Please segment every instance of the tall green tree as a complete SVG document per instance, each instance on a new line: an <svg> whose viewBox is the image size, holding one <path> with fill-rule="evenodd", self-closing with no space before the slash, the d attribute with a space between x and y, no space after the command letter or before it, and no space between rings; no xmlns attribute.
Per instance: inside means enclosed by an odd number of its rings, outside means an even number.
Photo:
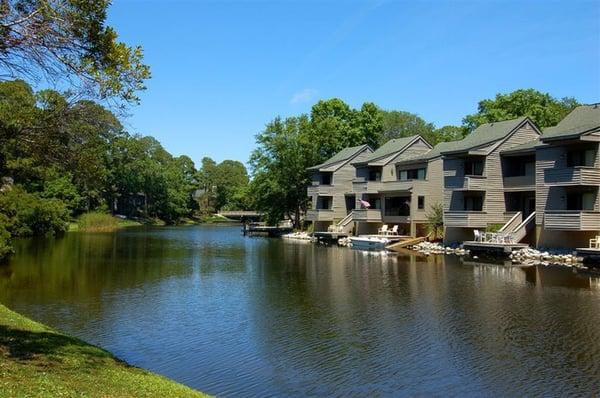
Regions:
<svg viewBox="0 0 600 398"><path fill-rule="evenodd" d="M126 103L134 103L139 101L136 92L145 88L144 81L150 77L149 67L143 63L143 55L141 47L130 47L118 40L116 31L106 24L107 10L110 4L110 0L5 0L0 3L0 76L6 79L23 78L35 81L43 78L49 81L66 83L72 87L77 87L79 92L99 98L116 98Z"/></svg>
<svg viewBox="0 0 600 398"><path fill-rule="evenodd" d="M252 153L250 160L252 168L252 177L251 189L258 210L265 212L269 222L274 223L285 218L294 219L296 227L300 227L300 214L306 210L308 200L306 194L306 187L309 181L308 167L314 164L314 144L310 142L313 137L311 122L306 115L283 119L277 118L267 124L265 130L256 136L257 147Z"/></svg>
<svg viewBox="0 0 600 398"><path fill-rule="evenodd" d="M241 162L232 160L225 160L217 165L216 192L216 209L221 210L225 208L240 210L235 208L243 204L244 199L240 197L248 185L249 179L246 168Z"/></svg>
<svg viewBox="0 0 600 398"><path fill-rule="evenodd" d="M463 120L463 124L469 132L482 124L512 119L523 116L528 116L541 129L555 125L561 120L579 104L576 99L569 97L558 99L548 94L532 89L519 89L507 94L497 94L494 99L485 99L479 102L477 113L465 116Z"/></svg>
<svg viewBox="0 0 600 398"><path fill-rule="evenodd" d="M310 129L304 134L312 137L310 141L317 150L317 157L323 159L330 157L337 152L346 147L367 144L376 147L380 140L380 136L383 129L383 120L378 108L372 103L364 103L360 110L353 109L343 101L337 98L322 100L312 107L310 117Z"/></svg>
<svg viewBox="0 0 600 398"><path fill-rule="evenodd" d="M401 111L381 111L383 123L383 130L380 137L379 146L392 139L410 136L418 134L425 138L429 143L434 144L438 142L435 134L435 125L426 121L418 115L409 112Z"/></svg>

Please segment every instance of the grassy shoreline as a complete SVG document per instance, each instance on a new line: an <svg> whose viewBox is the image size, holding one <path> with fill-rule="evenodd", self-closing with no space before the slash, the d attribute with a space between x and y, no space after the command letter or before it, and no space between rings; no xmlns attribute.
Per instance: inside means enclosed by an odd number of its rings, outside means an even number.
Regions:
<svg viewBox="0 0 600 398"><path fill-rule="evenodd" d="M206 395L164 377L127 364L102 349L61 333L12 311L0 304L0 396L15 397L87 396L92 397L206 397Z"/></svg>

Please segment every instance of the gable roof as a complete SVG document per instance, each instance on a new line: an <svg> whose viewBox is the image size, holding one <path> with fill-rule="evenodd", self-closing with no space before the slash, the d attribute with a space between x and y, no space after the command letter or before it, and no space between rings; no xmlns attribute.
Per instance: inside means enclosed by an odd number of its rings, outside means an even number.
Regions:
<svg viewBox="0 0 600 398"><path fill-rule="evenodd" d="M370 146L366 145L361 145L352 147L348 147L343 149L324 162L318 165L308 168L308 170L317 171L317 170L324 171L334 171L345 164L348 161L353 159L365 149L371 150ZM323 170L328 169L330 170Z"/></svg>
<svg viewBox="0 0 600 398"><path fill-rule="evenodd" d="M545 129L541 137L542 141L547 141L563 139L576 138L584 134L600 127L600 104L594 104L592 105L587 105L579 106L572 111L554 127L550 127Z"/></svg>
<svg viewBox="0 0 600 398"><path fill-rule="evenodd" d="M521 144L513 146L501 152L502 155L515 155L520 154L535 153L536 147L544 146L538 137L528 142Z"/></svg>
<svg viewBox="0 0 600 398"><path fill-rule="evenodd" d="M528 117L520 117L515 119L497 122L483 124L478 127L463 139L459 141L455 141L453 145L449 148L441 150L441 154L461 153L487 145L491 144L506 137L525 122L529 121Z"/></svg>
<svg viewBox="0 0 600 398"><path fill-rule="evenodd" d="M442 151L447 151L451 150L457 141L450 141L448 142L441 142L437 144L429 151L425 153L414 156L410 158L404 159L395 164L408 164L413 163L426 162L437 158L442 156Z"/></svg>
<svg viewBox="0 0 600 398"><path fill-rule="evenodd" d="M375 163L381 161L390 156L394 154L398 153L402 151L410 145L420 139L422 139L422 137L418 135L412 135L414 136L405 137L394 139L388 141L364 159L362 161L354 163L354 165L365 165ZM388 162L384 162L382 165Z"/></svg>

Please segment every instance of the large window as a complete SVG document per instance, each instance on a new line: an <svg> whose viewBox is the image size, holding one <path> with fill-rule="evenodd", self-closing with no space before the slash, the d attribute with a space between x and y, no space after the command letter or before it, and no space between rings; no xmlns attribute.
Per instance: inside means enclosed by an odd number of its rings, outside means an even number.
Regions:
<svg viewBox="0 0 600 398"><path fill-rule="evenodd" d="M535 174L535 157L511 157L505 159L504 164L504 177L511 177L531 175Z"/></svg>
<svg viewBox="0 0 600 398"><path fill-rule="evenodd" d="M332 198L331 197L321 196L318 199L318 209L331 209L332 202Z"/></svg>
<svg viewBox="0 0 600 398"><path fill-rule="evenodd" d="M463 206L463 210L468 211L482 211L483 209L483 196L481 195L469 195L464 197Z"/></svg>
<svg viewBox="0 0 600 398"><path fill-rule="evenodd" d="M368 180L371 181L380 181L381 179L381 169L370 169L369 172L369 176Z"/></svg>
<svg viewBox="0 0 600 398"><path fill-rule="evenodd" d="M410 197L385 197L385 216L410 216Z"/></svg>
<svg viewBox="0 0 600 398"><path fill-rule="evenodd" d="M400 170L397 172L398 178L401 181L412 180L425 180L426 178L426 168L419 168L417 169Z"/></svg>
<svg viewBox="0 0 600 398"><path fill-rule="evenodd" d="M567 193L567 210L594 210L594 206L596 195L594 192L573 192L571 193Z"/></svg>
<svg viewBox="0 0 600 398"><path fill-rule="evenodd" d="M327 172L323 172L322 174L321 172L321 184L324 185L331 185L332 179L332 173Z"/></svg>
<svg viewBox="0 0 600 398"><path fill-rule="evenodd" d="M569 151L567 154L567 167L571 167L586 166L593 167L595 162L596 154L596 149L586 149L584 150L579 150Z"/></svg>
<svg viewBox="0 0 600 398"><path fill-rule="evenodd" d="M464 165L464 174L467 175L477 175L479 176L483 175L484 163L484 161L479 159L473 160L475 159L468 159L470 160L465 160Z"/></svg>

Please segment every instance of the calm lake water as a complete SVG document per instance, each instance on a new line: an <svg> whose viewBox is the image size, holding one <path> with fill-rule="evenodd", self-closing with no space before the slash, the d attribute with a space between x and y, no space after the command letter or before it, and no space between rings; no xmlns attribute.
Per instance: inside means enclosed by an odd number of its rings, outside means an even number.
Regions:
<svg viewBox="0 0 600 398"><path fill-rule="evenodd" d="M206 226L123 230L114 234L68 233L64 238L19 241L12 262L0 268L0 301L15 310L105 348L132 364L149 369L206 392L222 396L357 396L468 395L486 396L563 395L596 395L600 393L600 281L559 269L514 267L467 262L453 256L426 257L405 255L373 256L349 249L263 238L244 238L239 227Z"/></svg>

